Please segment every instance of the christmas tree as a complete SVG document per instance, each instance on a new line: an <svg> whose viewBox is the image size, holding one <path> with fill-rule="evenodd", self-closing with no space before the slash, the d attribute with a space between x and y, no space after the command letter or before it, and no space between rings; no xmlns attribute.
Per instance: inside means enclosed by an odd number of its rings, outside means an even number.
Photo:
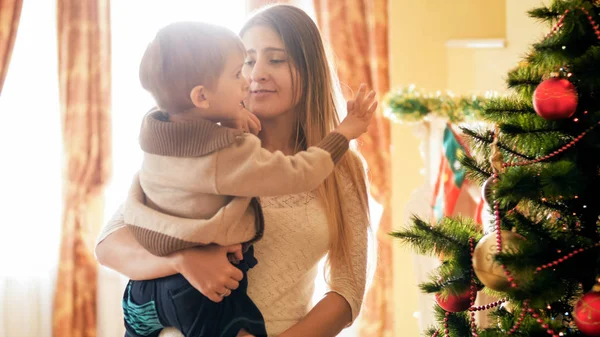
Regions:
<svg viewBox="0 0 600 337"><path fill-rule="evenodd" d="M508 74L507 81L511 95L489 101L482 112L487 126L462 128L471 154L460 159L470 178L482 183L482 196L493 219L491 223L480 225L469 219L445 218L434 224L415 217L408 228L391 234L420 253L440 256L442 262L440 267L432 273L430 282L421 284L422 292L436 294L437 305L435 309L439 324L426 331L423 335L460 337L473 336L600 336L600 278L600 39L600 1L567 0L529 11L530 16L546 22L552 27L548 34L533 46L521 63ZM487 310L494 324L490 326L478 326L475 321L475 311ZM479 292L491 294L498 300L481 306L473 305Z"/></svg>

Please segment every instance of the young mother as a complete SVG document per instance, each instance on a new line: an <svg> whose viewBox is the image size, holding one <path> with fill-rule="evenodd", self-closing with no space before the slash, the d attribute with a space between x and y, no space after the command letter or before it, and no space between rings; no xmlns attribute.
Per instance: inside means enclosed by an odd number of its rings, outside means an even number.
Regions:
<svg viewBox="0 0 600 337"><path fill-rule="evenodd" d="M249 295L263 313L269 335L285 337L299 336L328 337L336 335L353 321L359 313L365 288L367 249L367 232L369 225L366 185L363 166L357 154L348 152L325 183L313 192L294 195L261 198L266 227L263 239L255 244L255 256L260 263L249 272ZM262 129L258 136L266 149L291 155L317 143L338 124L338 114L342 108L338 99L339 88L334 71L330 68L318 29L310 17L300 9L286 5L275 5L258 12L247 21L240 34L248 53L243 73L250 81L250 97L246 105L261 121ZM116 214L114 218L103 230L96 251L98 262L133 279L152 279L180 273L202 293L215 301L221 301L216 292L225 287L232 289L240 279L242 273L229 263L226 254L236 248L214 246L189 249L164 257L153 256L142 248L124 225L121 214ZM326 254L329 291L313 308L311 302L319 262Z"/></svg>

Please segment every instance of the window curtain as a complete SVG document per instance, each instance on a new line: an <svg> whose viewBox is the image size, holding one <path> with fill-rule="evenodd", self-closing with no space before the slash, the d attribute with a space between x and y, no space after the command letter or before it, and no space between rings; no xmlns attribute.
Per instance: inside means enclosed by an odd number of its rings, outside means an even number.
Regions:
<svg viewBox="0 0 600 337"><path fill-rule="evenodd" d="M360 83L367 83L370 88L376 91L380 99L389 89L388 16L388 0L314 0L315 13L324 39L329 43L333 51L340 79L343 85L353 89L359 87ZM368 132L359 139L359 150L368 163L371 193L375 200L384 207L376 235L378 247L377 265L373 281L367 293L359 322L359 336L390 336L393 327L393 271L389 267L392 263L392 243L387 233L391 232L391 212L390 203L391 199L390 180L391 159L390 146L390 124L379 109ZM352 93L346 93L349 99Z"/></svg>
<svg viewBox="0 0 600 337"><path fill-rule="evenodd" d="M103 220L102 196L105 185L110 174L111 154L110 110L111 106L111 41L109 0L57 0L57 25L59 88L62 123L64 157L63 188L63 215L62 232L53 315L53 335L63 337L96 337L97 289L97 264L93 255L94 241Z"/></svg>

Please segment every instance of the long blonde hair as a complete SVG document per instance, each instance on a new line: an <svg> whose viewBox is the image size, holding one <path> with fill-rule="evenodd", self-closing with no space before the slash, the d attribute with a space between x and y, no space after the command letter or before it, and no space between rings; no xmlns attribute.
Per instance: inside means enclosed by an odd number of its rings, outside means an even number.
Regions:
<svg viewBox="0 0 600 337"><path fill-rule="evenodd" d="M301 86L299 103L297 107L296 130L296 150L303 150L310 146L316 145L339 124L339 113L345 108L336 73L332 64L328 60L320 33L315 23L305 12L295 6L278 4L265 7L258 11L249 19L241 30L240 37L249 29L258 25L269 27L280 36L295 68L298 72ZM352 233L347 216L348 207L343 187L342 176L348 177L356 188L363 211L368 215L367 187L363 163L359 155L350 150L338 164L332 175L318 188L317 192L326 210L330 234L327 264L329 270L341 268L352 268L351 249L353 244Z"/></svg>

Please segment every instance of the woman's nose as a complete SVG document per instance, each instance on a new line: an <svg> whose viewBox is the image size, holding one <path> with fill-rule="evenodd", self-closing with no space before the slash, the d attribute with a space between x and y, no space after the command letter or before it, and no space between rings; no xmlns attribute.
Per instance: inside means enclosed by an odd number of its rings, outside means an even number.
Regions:
<svg viewBox="0 0 600 337"><path fill-rule="evenodd" d="M268 76L267 72L264 66L257 62L253 68L250 75L250 79L253 81L260 82L265 81L268 77Z"/></svg>

